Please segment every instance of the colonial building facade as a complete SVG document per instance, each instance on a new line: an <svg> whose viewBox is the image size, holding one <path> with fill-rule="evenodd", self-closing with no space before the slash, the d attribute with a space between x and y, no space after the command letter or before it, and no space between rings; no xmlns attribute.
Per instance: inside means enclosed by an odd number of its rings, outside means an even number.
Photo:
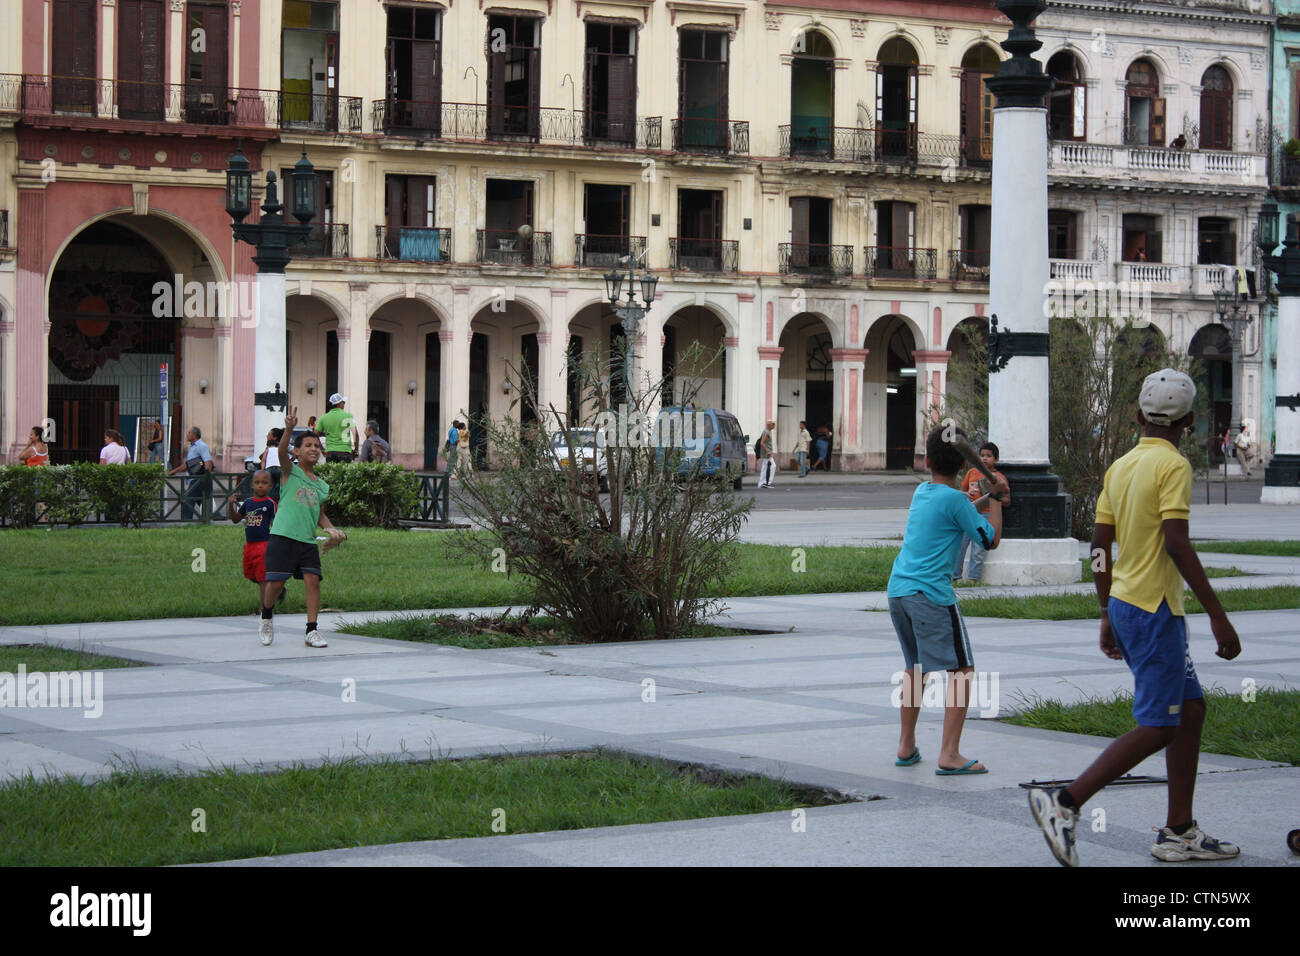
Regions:
<svg viewBox="0 0 1300 956"><path fill-rule="evenodd" d="M622 332L606 301L603 276L625 254L641 255L661 281L635 348L647 377L702 380L702 400L735 412L751 435L775 418L782 453L792 446L798 420L832 428L835 467L852 470L919 465L926 415L941 399L960 323L986 321L992 102L983 81L998 69L1007 23L988 0L808 0L781 4L733 0L444 0L16 0L0 10L0 209L0 438L11 456L34 424L54 424L53 460L94 457L106 426L134 435L160 412L159 368L166 363L173 454L186 427L198 425L226 468L261 446L251 409L257 320L251 247L233 242L224 205L224 166L238 146L259 173L288 171L305 150L319 173L317 220L287 272L288 393L304 418L340 391L358 417L377 419L402 464L432 468L452 418L535 414L510 388L509 367L528 369L538 383L541 407L577 411L568 368L571 353L610 347ZM1195 351L1222 268L1250 262L1251 225L1268 185L1258 131L1267 128L1268 18L1226 0L1213 5L1054 3L1038 26L1059 82L1052 102L1055 275L1149 282L1155 290L1154 323L1168 343ZM712 369L687 369L681 357L695 341L722 354ZM1257 411L1261 358L1246 373Z"/></svg>
<svg viewBox="0 0 1300 956"><path fill-rule="evenodd" d="M1150 321L1146 345L1190 354L1203 362L1202 388L1210 390L1213 421L1197 425L1216 434L1230 423L1233 372L1229 336L1215 314L1214 289L1244 281L1253 322L1243 344L1243 415L1262 421L1271 316L1263 301L1257 226L1261 207L1268 199L1270 123L1270 51L1273 17L1265 0L1140 0L1122 5L1091 0L1051 0L1037 23L1041 61L1058 82L1050 100L1049 219L1053 278L1080 287L1086 282L1115 289L1120 303L1142 302L1132 313Z"/></svg>

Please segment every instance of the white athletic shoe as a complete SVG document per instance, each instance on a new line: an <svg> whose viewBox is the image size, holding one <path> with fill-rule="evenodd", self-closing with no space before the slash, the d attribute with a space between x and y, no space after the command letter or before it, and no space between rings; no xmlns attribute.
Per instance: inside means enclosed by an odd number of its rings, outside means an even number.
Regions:
<svg viewBox="0 0 1300 956"><path fill-rule="evenodd" d="M260 624L259 633L259 637L262 645L267 646L271 645L273 641L273 622L269 619L262 619Z"/></svg>
<svg viewBox="0 0 1300 956"><path fill-rule="evenodd" d="M305 645L313 647L321 648L329 646L326 640L318 630L314 629L306 633L305 640Z"/></svg>
<svg viewBox="0 0 1300 956"><path fill-rule="evenodd" d="M1216 840L1207 836L1193 820L1191 828L1179 837L1167 828L1152 828L1157 830L1157 838L1151 849L1152 855L1165 862L1183 862L1191 860L1217 860L1234 858L1240 854L1240 848L1234 844Z"/></svg>
<svg viewBox="0 0 1300 956"><path fill-rule="evenodd" d="M1028 795L1029 805L1034 818L1042 830L1046 841L1055 857L1063 866L1075 867L1079 865L1075 842L1074 828L1078 818L1078 812L1061 804L1059 800L1060 789L1031 788Z"/></svg>

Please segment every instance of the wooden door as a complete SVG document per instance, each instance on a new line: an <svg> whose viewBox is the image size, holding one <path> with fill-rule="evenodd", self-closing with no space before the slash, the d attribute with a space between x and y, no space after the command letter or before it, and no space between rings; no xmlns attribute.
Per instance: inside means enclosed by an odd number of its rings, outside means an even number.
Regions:
<svg viewBox="0 0 1300 956"><path fill-rule="evenodd" d="M117 55L117 100L119 117L127 119L163 120L164 51L163 34L163 0L119 0Z"/></svg>
<svg viewBox="0 0 1300 956"><path fill-rule="evenodd" d="M228 121L228 59L227 8L223 5L191 2L189 6L187 25L186 113L188 122L222 125ZM251 100L248 104L251 113L235 120L250 125L264 125L266 120L261 100ZM204 39L200 49L195 49L198 34Z"/></svg>
<svg viewBox="0 0 1300 956"><path fill-rule="evenodd" d="M98 90L94 79L97 74L97 0L55 0L53 12L52 66L53 110L62 112L96 113L98 104Z"/></svg>

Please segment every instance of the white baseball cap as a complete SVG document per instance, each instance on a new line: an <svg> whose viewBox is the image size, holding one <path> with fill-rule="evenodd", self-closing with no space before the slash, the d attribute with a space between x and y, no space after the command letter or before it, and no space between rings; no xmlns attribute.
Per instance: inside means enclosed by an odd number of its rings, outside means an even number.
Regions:
<svg viewBox="0 0 1300 956"><path fill-rule="evenodd" d="M1192 410L1196 393L1196 386L1191 377L1169 367L1146 376L1139 398L1139 407L1149 423L1161 426L1168 426L1180 420Z"/></svg>
<svg viewBox="0 0 1300 956"><path fill-rule="evenodd" d="M339 393L335 392L329 397L328 404L334 406L347 402L347 398Z"/></svg>

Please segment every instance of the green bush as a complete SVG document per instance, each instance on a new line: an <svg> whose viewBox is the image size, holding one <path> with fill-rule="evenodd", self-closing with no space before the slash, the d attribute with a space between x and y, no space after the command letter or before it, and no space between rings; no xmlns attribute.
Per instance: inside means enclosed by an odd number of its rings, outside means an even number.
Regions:
<svg viewBox="0 0 1300 956"><path fill-rule="evenodd" d="M0 521L11 527L28 527L35 523L38 515L48 524L76 525L97 514L104 514L124 525L140 526L143 521L156 519L165 471L161 465L137 464L105 466L90 462L78 463L31 468L20 465L0 468Z"/></svg>
<svg viewBox="0 0 1300 956"><path fill-rule="evenodd" d="M418 507L419 479L415 474L401 466L388 463L335 463L319 463L314 472L331 487L325 507L326 515L338 526L397 528L398 520L414 515Z"/></svg>
<svg viewBox="0 0 1300 956"><path fill-rule="evenodd" d="M139 527L144 521L159 520L160 502L165 473L163 465L156 464L132 464L108 466L88 465L87 473L83 478L96 511L103 513L108 520L117 520L123 527L130 526Z"/></svg>

